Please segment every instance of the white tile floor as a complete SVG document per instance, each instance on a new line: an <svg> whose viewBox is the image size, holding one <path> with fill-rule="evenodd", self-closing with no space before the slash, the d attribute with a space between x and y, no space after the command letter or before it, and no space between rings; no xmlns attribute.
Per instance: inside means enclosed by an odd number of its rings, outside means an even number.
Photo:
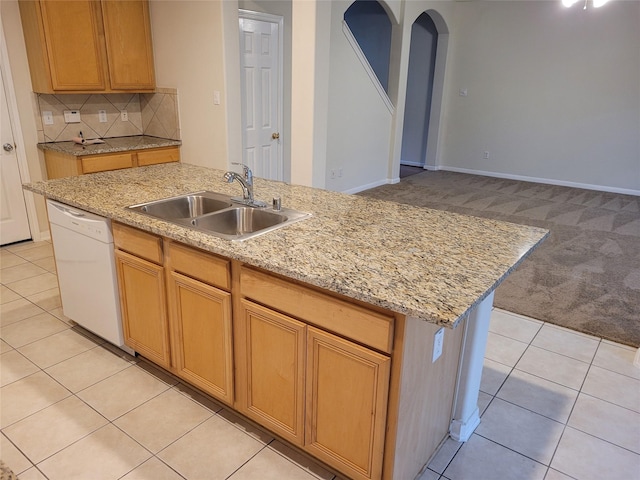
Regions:
<svg viewBox="0 0 640 480"><path fill-rule="evenodd" d="M168 375L112 347L69 323L62 314L49 242L19 244L0 249L1 310L0 319L0 456L23 480L42 479L165 479L296 480L335 479L334 474L304 457ZM479 402L483 412L481 425L465 445L448 439L420 480L640 479L640 369L633 366L634 349L494 309Z"/></svg>

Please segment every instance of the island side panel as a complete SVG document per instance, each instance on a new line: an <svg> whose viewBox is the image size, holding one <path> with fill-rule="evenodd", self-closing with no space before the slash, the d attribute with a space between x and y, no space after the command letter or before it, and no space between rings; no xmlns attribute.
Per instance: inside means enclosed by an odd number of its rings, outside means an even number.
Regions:
<svg viewBox="0 0 640 480"><path fill-rule="evenodd" d="M395 424L387 432L391 436L386 447L392 450L385 455L384 479L414 479L428 462L444 439L448 436L452 415L461 350L466 320L462 321L455 329L445 328L443 354L432 364L434 335L442 327L413 317L407 317L402 340L401 364L394 369L394 373L400 377L396 384L392 378L390 397L397 397L389 402L395 411L389 411L389 419L396 417Z"/></svg>

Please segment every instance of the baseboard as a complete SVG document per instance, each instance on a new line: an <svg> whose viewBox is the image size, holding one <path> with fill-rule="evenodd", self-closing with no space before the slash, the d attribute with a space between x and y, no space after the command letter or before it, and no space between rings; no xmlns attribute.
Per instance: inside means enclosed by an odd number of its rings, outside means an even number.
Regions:
<svg viewBox="0 0 640 480"><path fill-rule="evenodd" d="M342 193L353 194L357 193L373 188L383 185L390 184L395 184L400 182L400 178L395 178L393 179L385 179L364 185L363 185L346 190L343 190Z"/></svg>
<svg viewBox="0 0 640 480"><path fill-rule="evenodd" d="M640 190L619 188L600 185L587 184L553 179L508 174L486 171L477 170L454 167L444 166L434 167L426 165L426 169L433 171L440 170L471 174L485 176L515 180L529 182L546 184L562 186L613 193L640 196Z"/></svg>
<svg viewBox="0 0 640 480"><path fill-rule="evenodd" d="M411 161L405 161L401 160L400 165L403 166L420 167L424 168L425 167L424 163L415 162Z"/></svg>

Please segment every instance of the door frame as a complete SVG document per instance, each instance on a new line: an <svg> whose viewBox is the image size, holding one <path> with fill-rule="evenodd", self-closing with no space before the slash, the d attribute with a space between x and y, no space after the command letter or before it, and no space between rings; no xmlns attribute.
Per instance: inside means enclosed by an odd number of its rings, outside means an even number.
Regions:
<svg viewBox="0 0 640 480"><path fill-rule="evenodd" d="M6 39L2 24L0 21L0 66L4 80L4 86L8 110L16 153L19 172L22 184L31 182L24 140L22 132L20 118L8 54ZM41 241L49 238L49 234L44 234L40 231L33 192L23 190L23 196L25 203L27 213L27 217L32 239L34 241Z"/></svg>
<svg viewBox="0 0 640 480"><path fill-rule="evenodd" d="M283 16L242 9L238 9L238 18L241 19L253 20L278 24L278 65L277 106L277 130L280 135L278 153L278 161L282 167L283 175L283 179L288 178L285 172L284 157L283 123L284 81L284 36L283 32L284 24L284 18ZM244 124L243 120L242 131L242 151L244 156L245 145ZM241 103L245 97L245 92L241 89ZM238 22L238 38L240 33L239 24ZM241 52L238 52L241 57Z"/></svg>
<svg viewBox="0 0 640 480"><path fill-rule="evenodd" d="M443 109L445 82L445 76L449 39L449 29L444 19L440 13L433 9L428 9L423 12L428 14L435 25L438 34L438 38L435 56L435 66L432 90L431 108L424 167L425 169L434 171L440 169L441 141L441 136L443 133Z"/></svg>

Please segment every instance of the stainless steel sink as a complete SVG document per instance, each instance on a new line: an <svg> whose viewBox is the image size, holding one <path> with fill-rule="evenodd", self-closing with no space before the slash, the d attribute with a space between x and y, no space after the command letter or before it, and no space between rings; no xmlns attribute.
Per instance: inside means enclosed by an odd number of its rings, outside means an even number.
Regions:
<svg viewBox="0 0 640 480"><path fill-rule="evenodd" d="M228 208L232 206L232 202L228 196L208 191L202 191L189 194L145 203L128 207L128 208L160 219L182 223L187 223L196 217Z"/></svg>
<svg viewBox="0 0 640 480"><path fill-rule="evenodd" d="M240 241L260 235L307 218L311 214L286 208L275 210L268 208L260 208L237 204L231 197L215 192L203 191L135 205L128 207L130 210L201 231L226 239Z"/></svg>
<svg viewBox="0 0 640 480"><path fill-rule="evenodd" d="M218 213L213 215L208 215L193 219L191 223L196 229L207 231L212 231L226 238L237 238L252 234L261 233L265 233L278 227L288 221L289 217L283 211L277 212L249 207L236 207Z"/></svg>

